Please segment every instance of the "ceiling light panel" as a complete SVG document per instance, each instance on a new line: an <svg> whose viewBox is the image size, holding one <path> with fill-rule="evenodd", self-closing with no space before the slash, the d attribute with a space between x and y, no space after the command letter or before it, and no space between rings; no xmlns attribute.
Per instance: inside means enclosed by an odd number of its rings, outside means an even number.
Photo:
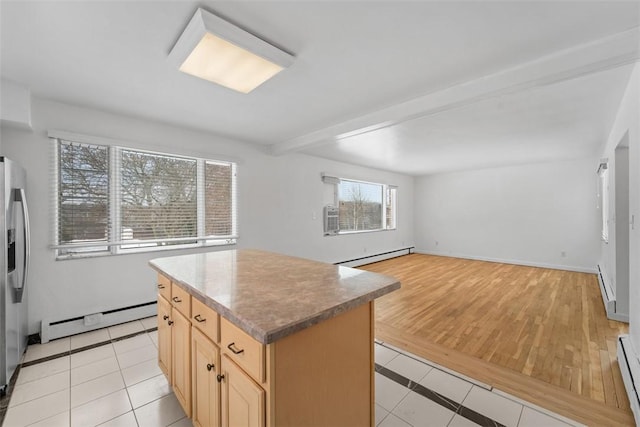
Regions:
<svg viewBox="0 0 640 427"><path fill-rule="evenodd" d="M243 93L248 93L293 63L293 56L236 26L204 10L199 8L169 54L169 58L180 71L199 77Z"/></svg>

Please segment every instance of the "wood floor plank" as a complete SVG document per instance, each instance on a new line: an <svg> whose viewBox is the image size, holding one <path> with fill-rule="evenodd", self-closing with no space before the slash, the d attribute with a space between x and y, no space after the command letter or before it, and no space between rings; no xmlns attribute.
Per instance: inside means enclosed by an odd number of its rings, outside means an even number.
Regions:
<svg viewBox="0 0 640 427"><path fill-rule="evenodd" d="M417 253L360 267L367 270L395 276L401 281L403 288L376 300L376 330L390 340L389 331L401 331L404 342L420 343L430 349L446 349L448 354L465 355L459 360L478 361L497 367L493 372L517 373L520 379L529 378L550 387L556 397L562 391L570 397L578 397L592 403L603 414L612 415L602 408L619 412L620 419L629 421L631 413L617 362L616 341L618 335L628 333L628 325L607 319L595 274L590 274L418 254ZM522 387L511 384L509 389L518 390ZM562 411L572 405L560 405ZM590 410L596 420L601 419ZM542 396L539 401L549 401ZM473 373L461 372L472 377ZM447 367L446 359L441 363Z"/></svg>

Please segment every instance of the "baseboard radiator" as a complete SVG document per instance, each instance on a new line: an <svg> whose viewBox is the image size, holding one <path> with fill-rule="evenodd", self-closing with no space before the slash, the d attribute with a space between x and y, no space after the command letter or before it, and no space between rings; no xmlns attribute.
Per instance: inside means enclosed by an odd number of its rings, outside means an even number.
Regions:
<svg viewBox="0 0 640 427"><path fill-rule="evenodd" d="M376 262L392 258L409 254L413 253L415 246L408 247L399 249L366 256L362 257L334 263L334 265L340 265L352 267L355 267Z"/></svg>
<svg viewBox="0 0 640 427"><path fill-rule="evenodd" d="M636 423L640 426L640 399L636 383L640 386L640 361L632 346L628 335L623 335L618 337L617 356L623 380L630 404Z"/></svg>
<svg viewBox="0 0 640 427"><path fill-rule="evenodd" d="M597 275L605 309L608 317L610 318L615 317L616 309L616 302L614 294L607 281L606 283L601 266L597 265L598 273Z"/></svg>
<svg viewBox="0 0 640 427"><path fill-rule="evenodd" d="M55 339L103 328L156 315L157 311L157 303L154 301L146 303L95 313L88 314L83 316L68 319L52 321L51 319L43 319L41 325L40 339L42 344Z"/></svg>

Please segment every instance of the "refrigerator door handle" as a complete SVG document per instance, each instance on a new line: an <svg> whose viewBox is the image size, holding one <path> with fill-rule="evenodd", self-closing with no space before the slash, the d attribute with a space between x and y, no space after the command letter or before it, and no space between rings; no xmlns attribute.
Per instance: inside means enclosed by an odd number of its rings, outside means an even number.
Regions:
<svg viewBox="0 0 640 427"><path fill-rule="evenodd" d="M23 293L26 285L28 274L30 259L30 230L29 215L26 201L25 188L15 188L15 200L20 202L23 214L24 232L24 267L21 286L15 289L16 302L22 302Z"/></svg>

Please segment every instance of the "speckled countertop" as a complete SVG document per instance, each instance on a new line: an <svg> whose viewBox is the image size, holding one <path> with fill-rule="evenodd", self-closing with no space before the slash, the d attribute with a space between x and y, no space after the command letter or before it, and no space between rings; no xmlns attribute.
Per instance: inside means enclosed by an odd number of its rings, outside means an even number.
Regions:
<svg viewBox="0 0 640 427"><path fill-rule="evenodd" d="M188 292L260 342L267 344L344 312L400 288L399 281L391 277L348 267L334 265L257 250L230 250L154 259L149 262L153 268L169 278Z"/></svg>

